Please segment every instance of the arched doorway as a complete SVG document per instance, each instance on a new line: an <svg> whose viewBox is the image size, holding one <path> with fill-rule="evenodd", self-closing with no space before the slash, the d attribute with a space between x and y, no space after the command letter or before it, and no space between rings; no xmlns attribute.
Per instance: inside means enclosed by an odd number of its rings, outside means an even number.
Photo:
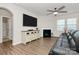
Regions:
<svg viewBox="0 0 79 59"><path fill-rule="evenodd" d="M1 29L0 27L1 36L0 34L2 44L4 42L6 42L11 41L12 43L13 39L13 15L12 14L8 9L4 8L0 8L0 25Z"/></svg>

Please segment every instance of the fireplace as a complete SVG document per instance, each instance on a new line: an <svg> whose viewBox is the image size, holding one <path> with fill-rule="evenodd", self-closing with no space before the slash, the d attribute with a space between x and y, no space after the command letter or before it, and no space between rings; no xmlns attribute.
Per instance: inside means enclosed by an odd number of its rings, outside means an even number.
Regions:
<svg viewBox="0 0 79 59"><path fill-rule="evenodd" d="M43 37L51 37L51 29L44 29L43 32Z"/></svg>

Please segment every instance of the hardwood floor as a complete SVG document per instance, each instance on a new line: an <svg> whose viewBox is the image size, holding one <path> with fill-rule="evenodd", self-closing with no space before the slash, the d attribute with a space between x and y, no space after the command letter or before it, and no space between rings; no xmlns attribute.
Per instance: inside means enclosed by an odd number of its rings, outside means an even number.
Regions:
<svg viewBox="0 0 79 59"><path fill-rule="evenodd" d="M0 55L47 55L49 52L51 48L55 43L57 39L58 38L42 38L38 39L29 43L25 44L27 45L21 44L14 46L11 45L11 41L3 43L4 44L0 44Z"/></svg>

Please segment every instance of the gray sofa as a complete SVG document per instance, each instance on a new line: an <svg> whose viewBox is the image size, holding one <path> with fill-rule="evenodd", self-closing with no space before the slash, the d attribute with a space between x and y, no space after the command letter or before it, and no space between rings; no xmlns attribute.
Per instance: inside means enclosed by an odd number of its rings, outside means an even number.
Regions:
<svg viewBox="0 0 79 59"><path fill-rule="evenodd" d="M52 47L49 53L49 55L78 55L79 53L79 31L77 30L71 30L67 33L62 33L57 41L54 46L55 47Z"/></svg>

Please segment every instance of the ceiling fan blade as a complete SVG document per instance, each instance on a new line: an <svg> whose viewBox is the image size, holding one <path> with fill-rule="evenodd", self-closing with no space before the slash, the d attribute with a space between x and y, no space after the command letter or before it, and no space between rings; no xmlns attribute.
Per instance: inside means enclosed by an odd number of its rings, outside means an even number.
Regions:
<svg viewBox="0 0 79 59"><path fill-rule="evenodd" d="M66 7L64 6L63 6L59 8L58 11L63 9L64 8Z"/></svg>
<svg viewBox="0 0 79 59"><path fill-rule="evenodd" d="M48 13L47 15L54 14L52 13Z"/></svg>
<svg viewBox="0 0 79 59"><path fill-rule="evenodd" d="M51 12L55 12L55 11L47 9L49 10L46 11Z"/></svg>
<svg viewBox="0 0 79 59"><path fill-rule="evenodd" d="M59 11L59 13L67 13L67 11Z"/></svg>

